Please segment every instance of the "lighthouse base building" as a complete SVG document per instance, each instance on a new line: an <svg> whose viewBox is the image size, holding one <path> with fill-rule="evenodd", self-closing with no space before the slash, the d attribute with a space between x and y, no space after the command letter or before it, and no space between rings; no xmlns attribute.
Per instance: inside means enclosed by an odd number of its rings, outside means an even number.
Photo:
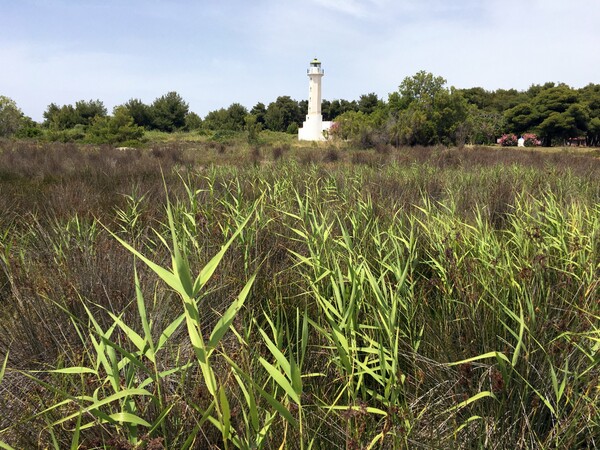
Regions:
<svg viewBox="0 0 600 450"><path fill-rule="evenodd" d="M321 63L316 58L311 62L307 72L309 79L309 90L308 113L304 122L298 133L298 139L302 141L326 141L328 132L332 125L332 122L322 120L321 105L321 82L324 72L321 67Z"/></svg>
<svg viewBox="0 0 600 450"><path fill-rule="evenodd" d="M328 121L323 121L321 113L318 115L307 115L302 127L298 131L298 139L301 141L323 141L327 140L328 132L334 122Z"/></svg>

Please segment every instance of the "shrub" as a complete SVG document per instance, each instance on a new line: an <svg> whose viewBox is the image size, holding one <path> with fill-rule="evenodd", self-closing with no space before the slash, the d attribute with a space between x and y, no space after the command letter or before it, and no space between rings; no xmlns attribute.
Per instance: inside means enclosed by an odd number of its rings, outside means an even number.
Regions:
<svg viewBox="0 0 600 450"><path fill-rule="evenodd" d="M89 142L97 144L119 144L125 142L133 142L141 140L144 134L144 130L142 127L135 125L134 121L125 107L116 108L112 117L96 117L87 131L86 138Z"/></svg>
<svg viewBox="0 0 600 450"><path fill-rule="evenodd" d="M530 133L525 133L527 134L523 134L524 144L525 147L531 147L540 146L541 144L541 140L539 140L536 134Z"/></svg>
<svg viewBox="0 0 600 450"><path fill-rule="evenodd" d="M78 124L71 128L66 129L62 130L54 129L49 130L45 137L51 142L60 142L64 143L82 141L85 137L85 126Z"/></svg>
<svg viewBox="0 0 600 450"><path fill-rule="evenodd" d="M22 125L14 135L17 138L37 138L42 136L43 132L41 128L34 121L28 117L23 117L21 121Z"/></svg>
<svg viewBox="0 0 600 450"><path fill-rule="evenodd" d="M500 145L504 147L513 146L517 146L517 136L513 134L504 134L500 139L499 141Z"/></svg>
<svg viewBox="0 0 600 450"><path fill-rule="evenodd" d="M0 96L0 137L9 137L16 133L22 127L22 113L13 100L4 96Z"/></svg>
<svg viewBox="0 0 600 450"><path fill-rule="evenodd" d="M286 130L287 133L290 134L297 134L299 129L298 124L294 122L293 122L291 123L290 123Z"/></svg>

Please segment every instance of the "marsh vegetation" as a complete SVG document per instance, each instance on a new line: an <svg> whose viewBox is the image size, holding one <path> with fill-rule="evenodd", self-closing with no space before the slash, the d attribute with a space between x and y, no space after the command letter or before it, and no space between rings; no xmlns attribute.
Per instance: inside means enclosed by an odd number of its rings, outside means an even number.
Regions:
<svg viewBox="0 0 600 450"><path fill-rule="evenodd" d="M0 440L6 448L422 448L598 448L600 437L600 164L597 155L478 147L465 148L379 146L375 149L303 147L275 141L253 146L225 142L175 140L127 150L69 144L2 141L0 149Z"/></svg>

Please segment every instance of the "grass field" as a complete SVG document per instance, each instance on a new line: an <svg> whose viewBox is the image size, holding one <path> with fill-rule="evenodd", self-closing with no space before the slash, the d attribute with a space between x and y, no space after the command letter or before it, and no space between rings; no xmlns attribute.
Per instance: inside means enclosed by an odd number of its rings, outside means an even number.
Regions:
<svg viewBox="0 0 600 450"><path fill-rule="evenodd" d="M254 147L231 139L155 139L142 150L4 141L0 147L0 448L69 448L168 449L191 448L391 449L414 448L580 449L600 447L600 161L596 151L482 148L381 148L366 151L339 146L304 146L270 136Z"/></svg>

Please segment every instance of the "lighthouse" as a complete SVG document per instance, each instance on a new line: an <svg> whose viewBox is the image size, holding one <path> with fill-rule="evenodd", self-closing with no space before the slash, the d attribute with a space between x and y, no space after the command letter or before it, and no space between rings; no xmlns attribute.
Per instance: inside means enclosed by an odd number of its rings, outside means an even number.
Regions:
<svg viewBox="0 0 600 450"><path fill-rule="evenodd" d="M308 112L302 127L299 130L298 136L299 140L310 141L326 141L325 133L331 126L331 122L325 122L322 120L321 103L322 99L321 82L324 72L321 66L321 62L315 58L310 63L307 73L309 80Z"/></svg>

